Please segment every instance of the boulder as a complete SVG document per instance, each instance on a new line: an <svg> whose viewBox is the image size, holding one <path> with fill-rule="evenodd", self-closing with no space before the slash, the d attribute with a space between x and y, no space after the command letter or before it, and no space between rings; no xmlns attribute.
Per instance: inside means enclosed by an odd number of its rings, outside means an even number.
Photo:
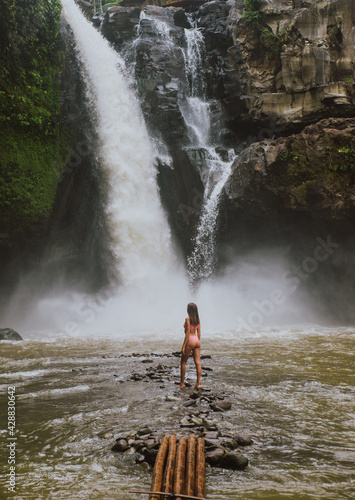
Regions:
<svg viewBox="0 0 355 500"><path fill-rule="evenodd" d="M124 452L129 449L129 446L127 440L120 438L122 439L118 439L111 449L112 451L119 452Z"/></svg>
<svg viewBox="0 0 355 500"><path fill-rule="evenodd" d="M239 446L248 446L253 444L253 440L251 436L237 434L237 435L234 436L234 440L236 441Z"/></svg>
<svg viewBox="0 0 355 500"><path fill-rule="evenodd" d="M206 451L205 456L206 463L207 463L213 466L218 466L220 463L223 456L225 452L222 448L216 447L216 448L209 450Z"/></svg>
<svg viewBox="0 0 355 500"><path fill-rule="evenodd" d="M137 26L139 22L141 11L139 7L127 7L113 6L107 10L101 24L101 30L103 35L118 48L119 48L126 42L133 40L137 35Z"/></svg>
<svg viewBox="0 0 355 500"><path fill-rule="evenodd" d="M239 470L243 469L247 466L249 462L247 458L241 454L236 452L226 452L221 458L219 462L219 466L226 469Z"/></svg>
<svg viewBox="0 0 355 500"><path fill-rule="evenodd" d="M231 409L232 405L232 402L228 400L222 400L215 402L210 405L211 409L216 412L223 412Z"/></svg>
<svg viewBox="0 0 355 500"><path fill-rule="evenodd" d="M19 333L10 328L6 328L4 329L0 329L0 340L4 340L19 341L23 340L23 339Z"/></svg>

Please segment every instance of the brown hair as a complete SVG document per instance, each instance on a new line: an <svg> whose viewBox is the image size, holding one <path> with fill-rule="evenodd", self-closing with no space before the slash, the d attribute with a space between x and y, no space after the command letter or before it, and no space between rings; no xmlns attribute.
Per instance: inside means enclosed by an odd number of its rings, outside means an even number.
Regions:
<svg viewBox="0 0 355 500"><path fill-rule="evenodd" d="M200 322L197 305L194 303L189 303L187 307L187 312L189 316L190 320L190 324L194 326L198 326Z"/></svg>

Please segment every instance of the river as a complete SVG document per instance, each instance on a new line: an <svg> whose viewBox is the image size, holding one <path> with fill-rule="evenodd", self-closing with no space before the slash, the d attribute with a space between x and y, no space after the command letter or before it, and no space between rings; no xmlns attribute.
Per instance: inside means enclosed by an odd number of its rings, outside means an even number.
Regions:
<svg viewBox="0 0 355 500"><path fill-rule="evenodd" d="M150 488L151 470L135 464L135 455L116 454L110 450L120 431L137 430L146 424L155 429L163 429L167 435L179 424L182 404L192 390L188 388L182 391L176 386L179 376L179 358L163 356L181 348L182 336L177 335L116 337L103 334L70 338L58 334L47 340L33 332L27 341L1 343L1 407L6 408L8 387L16 386L16 491L7 498L22 499L129 499L141 497L130 494L128 490ZM251 463L244 471L236 471L208 468L206 473L207 495L224 499L349 499L355 496L354 462L355 456L355 408L354 329L326 329L313 326L301 329L268 329L252 332L208 333L203 337L202 352L212 357L203 361L203 366L213 370L204 371L203 387L229 392L234 403L230 411L211 415L217 424L253 436L254 444L241 450ZM162 363L171 368L172 378L162 385L130 380L131 373L143 371L145 355L153 360L153 366ZM7 438L6 412L1 413L1 432L5 443ZM188 379L194 380L194 366L190 359L187 372ZM1 461L6 475L8 455L2 452ZM6 491L9 479L3 474L1 488Z"/></svg>

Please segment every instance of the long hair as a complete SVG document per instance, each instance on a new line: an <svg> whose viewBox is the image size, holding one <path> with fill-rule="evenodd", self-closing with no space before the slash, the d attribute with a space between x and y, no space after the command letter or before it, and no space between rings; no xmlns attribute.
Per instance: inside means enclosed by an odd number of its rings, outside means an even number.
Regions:
<svg viewBox="0 0 355 500"><path fill-rule="evenodd" d="M194 303L189 303L187 307L187 311L190 319L190 324L194 326L198 326L200 322L197 305Z"/></svg>

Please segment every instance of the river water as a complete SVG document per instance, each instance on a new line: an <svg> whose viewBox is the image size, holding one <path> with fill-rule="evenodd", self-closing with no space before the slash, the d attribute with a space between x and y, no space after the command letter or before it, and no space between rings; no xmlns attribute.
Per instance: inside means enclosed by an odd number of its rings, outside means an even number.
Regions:
<svg viewBox="0 0 355 500"><path fill-rule="evenodd" d="M100 334L70 338L58 333L46 338L33 332L22 342L1 342L1 408L6 408L8 386L16 386L16 490L7 498L23 499L120 499L145 498L131 494L128 490L150 488L151 470L135 464L135 455L118 454L110 451L116 436L122 431L137 430L146 424L155 429L163 429L167 434L178 427L182 405L192 389L181 391L176 384L179 378L179 358L164 356L180 349L183 335L173 334L128 337ZM212 357L203 361L204 370L203 387L228 392L234 403L230 411L212 415L218 426L253 436L254 444L241 450L251 463L243 472L208 468L206 474L207 496L225 499L327 499L354 498L355 490L354 464L355 456L355 405L354 330L313 328L269 329L252 332L210 332L202 337L202 353ZM143 372L145 356L133 357L132 353L150 355L154 366L161 363L171 369L172 378L163 384L129 380L132 372ZM7 491L8 451L1 454L2 470L1 489ZM8 438L6 412L1 413L1 431L3 443ZM187 376L194 383L194 367L190 359Z"/></svg>

